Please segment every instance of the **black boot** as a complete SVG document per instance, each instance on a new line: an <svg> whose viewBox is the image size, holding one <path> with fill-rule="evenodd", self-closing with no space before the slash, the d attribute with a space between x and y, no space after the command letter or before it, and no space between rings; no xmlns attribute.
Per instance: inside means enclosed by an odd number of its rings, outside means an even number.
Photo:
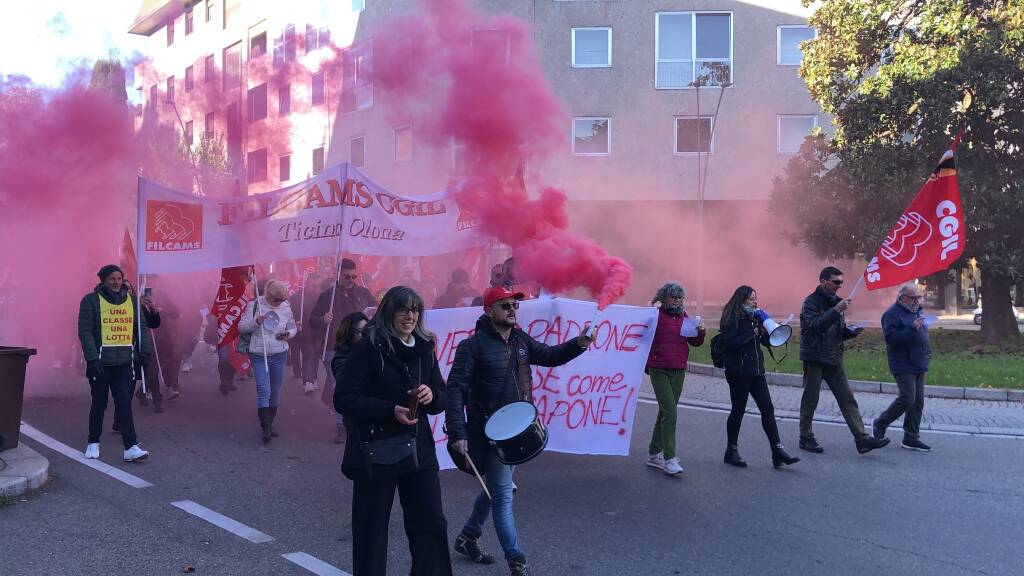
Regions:
<svg viewBox="0 0 1024 576"><path fill-rule="evenodd" d="M747 467L747 462L741 458L736 445L729 445L724 456L724 462L734 466L743 468Z"/></svg>
<svg viewBox="0 0 1024 576"><path fill-rule="evenodd" d="M261 429L261 439L264 444L271 442L270 415L270 408L258 408L258 413Z"/></svg>
<svg viewBox="0 0 1024 576"><path fill-rule="evenodd" d="M778 444L772 447L772 463L775 468L780 468L784 465L791 465L800 461L800 458L792 456L786 452L781 444Z"/></svg>
<svg viewBox="0 0 1024 576"><path fill-rule="evenodd" d="M272 407L268 408L269 412L269 423L268 421L271 437L278 437L279 435L273 425L275 419L277 414L278 409L277 405Z"/></svg>
<svg viewBox="0 0 1024 576"><path fill-rule="evenodd" d="M495 558L481 548L479 542L480 536L471 537L461 532L457 537L454 547L454 551L467 557L474 562L480 564L491 564L495 562Z"/></svg>
<svg viewBox="0 0 1024 576"><path fill-rule="evenodd" d="M231 390L230 383L222 380L220 384L219 389L222 395L227 396Z"/></svg>
<svg viewBox="0 0 1024 576"><path fill-rule="evenodd" d="M520 554L507 560L511 576L529 576L529 572L527 568L526 559L525 555Z"/></svg>

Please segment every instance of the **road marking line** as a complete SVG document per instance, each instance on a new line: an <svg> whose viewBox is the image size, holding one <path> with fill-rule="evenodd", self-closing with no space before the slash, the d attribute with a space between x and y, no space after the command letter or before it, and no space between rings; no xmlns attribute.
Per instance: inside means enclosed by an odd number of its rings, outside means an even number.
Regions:
<svg viewBox="0 0 1024 576"><path fill-rule="evenodd" d="M171 502L171 505L251 542L257 544L271 541L275 539L268 535L190 500Z"/></svg>
<svg viewBox="0 0 1024 576"><path fill-rule="evenodd" d="M282 554L282 557L303 568L319 576L351 576L350 574L337 568L310 555L303 552L293 552L295 553Z"/></svg>
<svg viewBox="0 0 1024 576"><path fill-rule="evenodd" d="M86 459L82 452L60 442L30 425L22 421L21 426L21 433L49 448L71 459L135 488L153 487L153 484L136 476L114 467L98 459Z"/></svg>
<svg viewBox="0 0 1024 576"><path fill-rule="evenodd" d="M964 432L958 431L922 428L922 431L932 434L948 435L1019 440L1024 440L1024 437L1012 435ZM698 411L729 414L730 409L722 407L694 405L679 403L676 408ZM820 425L846 427L846 422L836 422L816 419L813 424ZM776 420L799 422L799 416L780 415L776 413ZM642 397L638 397L638 402L657 406L657 401ZM745 412L745 417L760 418L760 413ZM902 430L902 426L892 425L888 428L889 431Z"/></svg>

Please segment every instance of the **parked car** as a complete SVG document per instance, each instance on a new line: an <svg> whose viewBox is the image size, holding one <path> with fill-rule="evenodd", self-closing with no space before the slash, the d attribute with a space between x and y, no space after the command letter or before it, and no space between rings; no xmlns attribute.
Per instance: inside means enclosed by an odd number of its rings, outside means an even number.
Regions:
<svg viewBox="0 0 1024 576"><path fill-rule="evenodd" d="M978 304L973 313L974 314L973 321L975 325L981 325L982 321L982 303L979 298ZM1020 309L1012 307L1014 315L1017 321L1020 322L1024 321L1024 314Z"/></svg>

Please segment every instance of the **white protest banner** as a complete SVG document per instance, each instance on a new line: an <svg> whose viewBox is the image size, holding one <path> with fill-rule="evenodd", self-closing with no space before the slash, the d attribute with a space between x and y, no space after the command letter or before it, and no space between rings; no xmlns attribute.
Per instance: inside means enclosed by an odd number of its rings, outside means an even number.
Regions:
<svg viewBox="0 0 1024 576"><path fill-rule="evenodd" d="M276 191L235 198L207 198L179 192L140 177L138 196L138 272L144 274L213 269L333 254L339 252L385 256L426 256L456 252L487 244L490 239L475 232L475 219L460 210L450 190L417 197L400 196L379 186L346 162L330 168L314 178Z"/></svg>
<svg viewBox="0 0 1024 576"><path fill-rule="evenodd" d="M552 368L533 366L533 398L549 433L548 451L578 454L628 455L638 394L657 319L657 308L615 305L603 311L594 332L594 342L586 352L564 366ZM521 327L539 342L553 346L575 338L594 315L597 306L591 302L555 298L523 301L517 315ZM459 343L473 334L482 309L475 307L426 311L426 327L438 336L437 353L442 373L447 379ZM443 414L430 419L441 468L454 468L446 449L447 440L443 431Z"/></svg>

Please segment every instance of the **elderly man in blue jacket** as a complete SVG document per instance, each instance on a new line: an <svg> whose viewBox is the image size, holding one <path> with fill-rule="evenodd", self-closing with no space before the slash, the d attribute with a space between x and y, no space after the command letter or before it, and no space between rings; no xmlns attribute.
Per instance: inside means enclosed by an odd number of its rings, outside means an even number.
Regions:
<svg viewBox="0 0 1024 576"><path fill-rule="evenodd" d="M925 375L928 369L931 353L927 326L921 313L921 290L916 284L908 284L901 287L897 301L881 316L887 349L888 363L899 390L899 395L873 423L873 434L875 438L884 438L887 427L904 414L904 434L901 446L906 449L927 452L931 449L919 439L920 423L923 415Z"/></svg>

